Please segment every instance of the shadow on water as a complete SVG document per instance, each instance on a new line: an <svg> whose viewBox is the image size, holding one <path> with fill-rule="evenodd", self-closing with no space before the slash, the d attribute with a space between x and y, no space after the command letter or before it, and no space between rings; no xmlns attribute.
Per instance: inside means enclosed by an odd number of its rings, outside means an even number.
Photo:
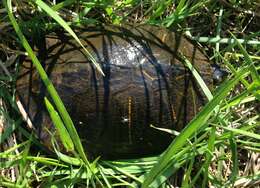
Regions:
<svg viewBox="0 0 260 188"><path fill-rule="evenodd" d="M161 153L171 143L172 137L166 133L150 128L150 124L159 127L181 130L194 115L204 101L204 97L195 82L190 72L182 65L179 51L189 58L192 63L201 71L202 76L210 85L210 66L206 57L192 44L180 35L152 26L135 27L111 27L102 28L89 28L78 31L79 37L101 66L105 76L99 74L77 43L64 33L59 31L46 35L44 46L37 46L39 51L38 55L43 63L45 70L50 77L70 114L87 151L95 155L100 155L104 158L132 158ZM41 126L37 128L40 138L44 141L49 134L40 127L45 124L48 129L54 129L43 105L43 97L47 95L46 90L28 61L23 61L21 76L17 83L18 92L22 101L24 101L34 123Z"/></svg>

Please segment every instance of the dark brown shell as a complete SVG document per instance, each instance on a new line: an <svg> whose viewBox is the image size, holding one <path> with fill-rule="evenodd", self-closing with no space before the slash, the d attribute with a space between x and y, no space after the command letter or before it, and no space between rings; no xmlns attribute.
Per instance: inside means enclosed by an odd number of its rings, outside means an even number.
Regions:
<svg viewBox="0 0 260 188"><path fill-rule="evenodd" d="M39 49L38 56L66 106L82 140L83 145L90 154L101 155L106 158L124 158L137 157L162 152L173 139L166 133L150 128L151 124L158 127L180 130L191 120L205 102L205 98L198 86L190 71L181 63L180 53L186 56L196 68L208 85L212 85L212 70L208 59L198 48L185 38L180 35L158 27L145 25L137 27L118 27L112 26L100 28L91 28L78 31L78 36L100 65L105 73L105 78L100 74L90 62L76 42L70 37L62 32L58 32L46 35L45 40L36 47ZM46 128L53 132L53 126L47 114L43 104L43 98L47 93L36 71L32 69L31 61L23 61L21 71L21 76L17 83L17 91L29 114L37 131L39 137L45 145L50 145L50 138Z"/></svg>

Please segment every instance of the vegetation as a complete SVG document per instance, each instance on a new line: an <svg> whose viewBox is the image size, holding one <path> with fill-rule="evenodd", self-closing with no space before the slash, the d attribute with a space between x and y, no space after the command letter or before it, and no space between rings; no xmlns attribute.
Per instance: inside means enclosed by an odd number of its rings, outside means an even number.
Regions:
<svg viewBox="0 0 260 188"><path fill-rule="evenodd" d="M260 146L259 121L260 79L259 74L260 62L260 5L258 0L196 0L192 1L184 0L121 0L117 1L109 0L90 1L78 0L51 1L33 0L2 0L0 7L0 140L1 147L0 158L0 187L97 187L170 187L255 187L260 184ZM88 160L72 121L56 91L45 73L30 44L38 33L58 27L63 27L79 44L80 41L73 31L74 27L93 25L104 23L120 24L125 22L134 24L143 23L158 25L174 30L184 31L186 35L201 44L212 61L220 66L228 72L227 78L220 84L215 86L211 93L198 74L194 73L194 78L199 82L209 101L197 116L175 137L167 150L159 156L135 159L112 161L103 161L98 158L93 161ZM16 103L15 90L15 82L19 65L17 57L26 55L31 58L50 94L53 104L46 98L45 102L55 125L62 134L61 140L65 148L74 152L73 158L56 150L56 155L50 155L44 149L35 151L36 144L40 148L40 144L25 128ZM99 66L86 49L86 53L100 71ZM184 62L191 69L189 62ZM172 134L173 130L165 130Z"/></svg>

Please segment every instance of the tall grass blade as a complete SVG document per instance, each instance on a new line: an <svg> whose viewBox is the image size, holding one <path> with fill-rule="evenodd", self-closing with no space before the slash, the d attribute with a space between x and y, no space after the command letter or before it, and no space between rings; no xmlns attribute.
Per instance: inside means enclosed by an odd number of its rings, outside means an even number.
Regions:
<svg viewBox="0 0 260 188"><path fill-rule="evenodd" d="M52 8L55 12L56 11L60 9L70 5L74 3L76 0L64 0L52 6Z"/></svg>
<svg viewBox="0 0 260 188"><path fill-rule="evenodd" d="M202 185L203 188L207 187L206 186L206 185L208 178L208 171L210 164L211 161L213 156L212 154L214 150L214 147L216 135L216 127L212 127L209 138L208 145L208 152L206 154L206 160L202 168L204 168L204 177Z"/></svg>
<svg viewBox="0 0 260 188"><path fill-rule="evenodd" d="M198 72L190 62L184 55L180 54L183 60L183 62L185 65L186 66L189 68L196 80L200 86L200 87L203 91L209 101L213 98L213 97L209 89L206 84L202 78L199 74Z"/></svg>
<svg viewBox="0 0 260 188"><path fill-rule="evenodd" d="M232 133L229 140L232 154L232 174L231 172L230 178L226 186L228 185L228 187L234 187L235 180L237 179L238 174L239 170L238 165L238 157L237 144L234 138L234 136Z"/></svg>
<svg viewBox="0 0 260 188"><path fill-rule="evenodd" d="M55 11L45 3L44 2L40 0L36 0L35 3L41 8L49 15L55 20L71 35L80 45L84 50L85 54L96 67L99 72L104 76L104 74L100 66L96 61L89 51L87 50L75 33L63 19L58 15L56 11Z"/></svg>
<svg viewBox="0 0 260 188"><path fill-rule="evenodd" d="M15 130L23 121L22 122L22 118L19 118L17 121L13 122L13 121L8 124L10 125L6 127L4 132L0 134L0 144L4 143L5 140L9 138L10 138L10 136ZM0 116L1 114L1 108L0 110Z"/></svg>
<svg viewBox="0 0 260 188"><path fill-rule="evenodd" d="M79 154L84 161L84 162L88 162L87 158L82 145L79 137L71 119L65 107L56 90L51 82L48 77L41 64L37 58L25 37L22 32L12 12L12 9L11 0L5 0L3 1L8 14L9 18L21 42L23 46L26 50L38 72L50 95L57 108L72 139Z"/></svg>
<svg viewBox="0 0 260 188"><path fill-rule="evenodd" d="M49 100L45 97L44 100L45 100L45 104L51 118L53 123L57 130L59 134L59 136L63 144L63 145L67 151L74 151L74 145L69 134L62 121L59 115L52 105Z"/></svg>
<svg viewBox="0 0 260 188"><path fill-rule="evenodd" d="M129 173L118 167L111 165L111 164L104 161L104 165L105 164L110 167L116 171L121 172L119 173L123 174L128 177L140 183L141 183L140 179L139 178L135 176L130 173Z"/></svg>
<svg viewBox="0 0 260 188"><path fill-rule="evenodd" d="M71 165L80 166L82 165L82 161L80 159L73 157L71 157L60 152L55 149L55 151L59 158L60 159L65 162Z"/></svg>
<svg viewBox="0 0 260 188"><path fill-rule="evenodd" d="M27 156L26 159L31 161L38 162L42 164L44 164L53 166L66 167L66 168L69 166L60 163L60 160L50 158L42 157L36 156L38 157L31 156Z"/></svg>
<svg viewBox="0 0 260 188"><path fill-rule="evenodd" d="M249 55L245 49L234 35L231 32L232 37L235 39L236 43L240 49L245 58L245 62L250 66L250 70L252 74L253 82L254 80L259 87L260 84L260 78L258 74L258 71L256 69L256 67L255 67L253 62Z"/></svg>
<svg viewBox="0 0 260 188"><path fill-rule="evenodd" d="M240 77L244 76L248 74L248 68L243 68L245 69L240 70L236 76L232 79L224 83L223 84L220 90L218 91L214 97L199 113L182 131L175 139L170 145L164 154L159 161L152 169L145 180L142 185L142 188L146 188L150 186L151 183L157 180L157 178L161 176L168 166L169 166L175 162L173 161L172 160L172 156L179 152L182 147L186 144L187 140L191 136L203 126L207 121L214 110L216 106L220 105L219 104L225 97L233 86L237 83L240 78Z"/></svg>
<svg viewBox="0 0 260 188"><path fill-rule="evenodd" d="M256 139L260 140L260 134L258 134L250 132L240 129L233 128L229 127L225 127L221 126L221 128L222 128L229 131L233 132L233 133L242 135L250 137Z"/></svg>
<svg viewBox="0 0 260 188"><path fill-rule="evenodd" d="M192 156L191 160L185 173L183 177L182 186L180 187L185 188L189 188L190 186L189 187L189 182L191 178L191 174L194 164L195 160L195 156Z"/></svg>

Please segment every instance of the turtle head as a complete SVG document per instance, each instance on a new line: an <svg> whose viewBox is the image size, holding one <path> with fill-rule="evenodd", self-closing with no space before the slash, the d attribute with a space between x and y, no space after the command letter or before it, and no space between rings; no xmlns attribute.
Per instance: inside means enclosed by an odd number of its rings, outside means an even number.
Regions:
<svg viewBox="0 0 260 188"><path fill-rule="evenodd" d="M213 71L213 82L216 84L222 83L225 79L227 77L228 73L225 69L216 64L214 64L212 65Z"/></svg>

